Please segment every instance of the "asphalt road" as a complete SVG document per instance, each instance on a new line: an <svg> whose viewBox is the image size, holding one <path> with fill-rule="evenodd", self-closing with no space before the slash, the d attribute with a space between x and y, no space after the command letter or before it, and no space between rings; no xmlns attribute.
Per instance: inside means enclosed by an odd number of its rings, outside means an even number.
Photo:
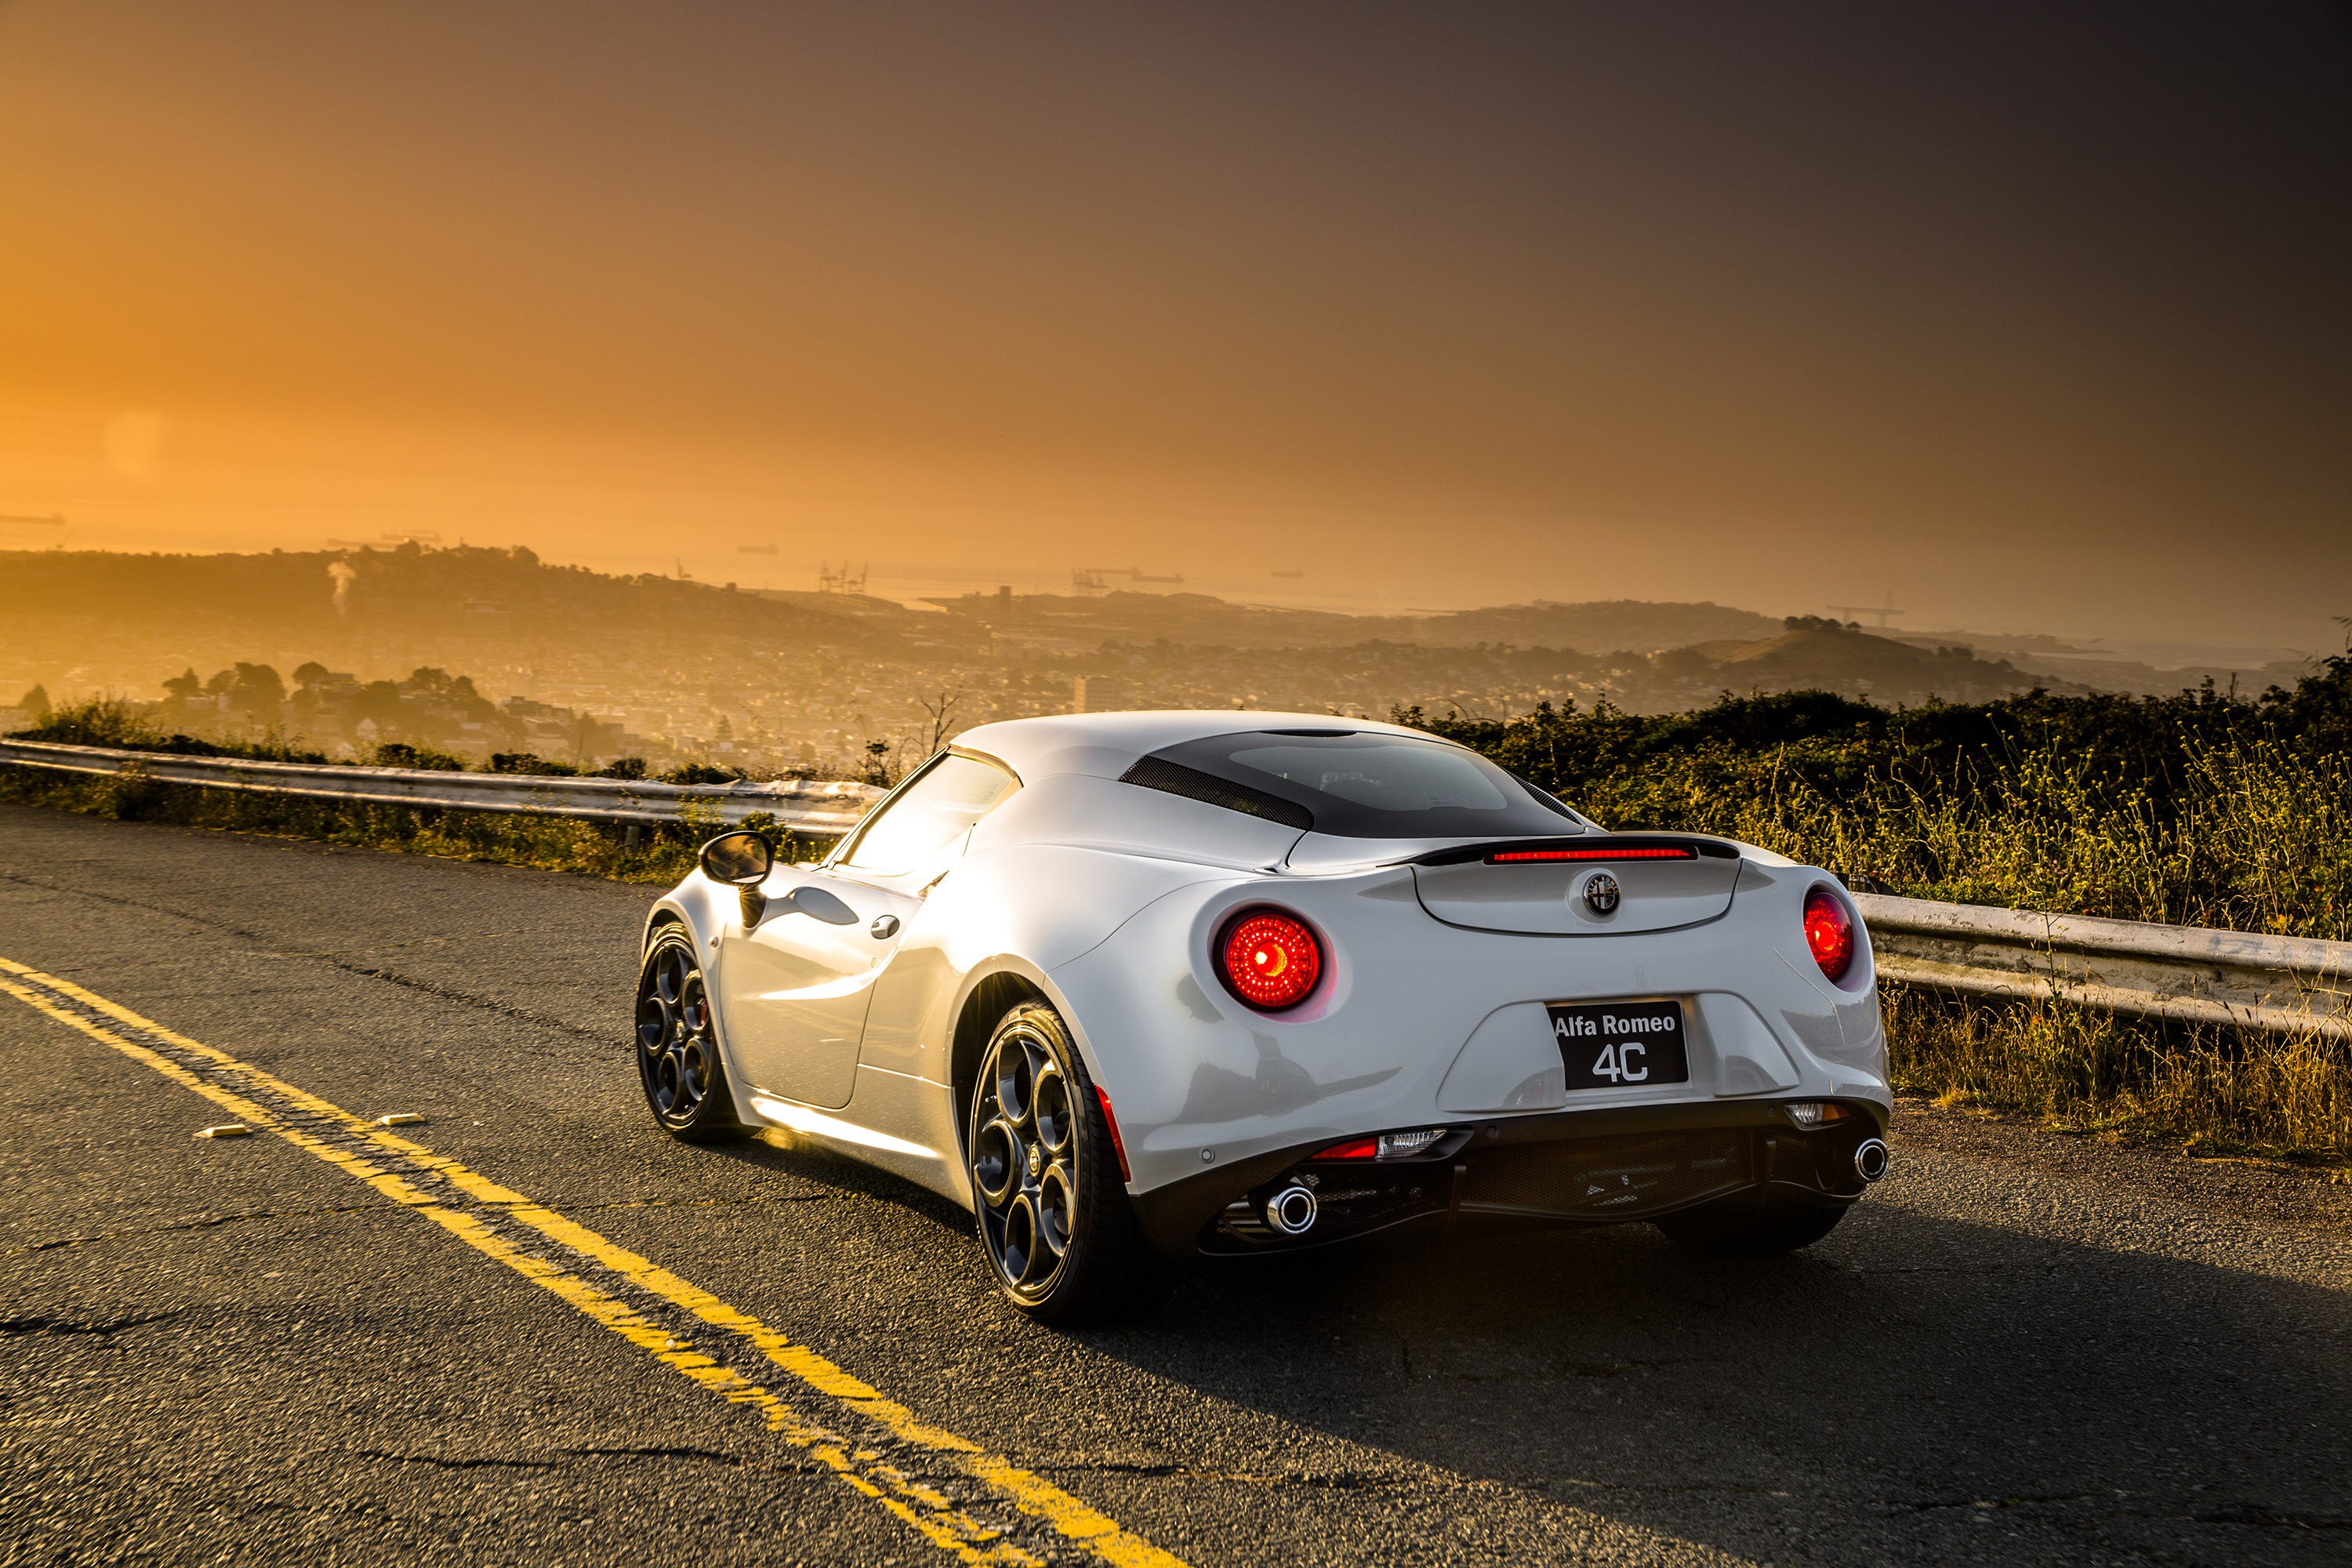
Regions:
<svg viewBox="0 0 2352 1568"><path fill-rule="evenodd" d="M887 1176L776 1142L704 1151L669 1142L645 1113L625 1039L642 889L547 874L0 808L0 953L364 1118L406 1110L429 1119L402 1133L753 1317L953 1441L891 1447L856 1400L777 1373L768 1407L679 1373L688 1321L646 1294L642 1317L612 1328L530 1269L565 1255L499 1200L417 1207L443 1175L413 1159L371 1183L325 1140L193 1138L226 1117L183 1047L146 1035L145 1060L90 1032L138 1033L76 1002L87 1028L1 994L0 1559L9 1563L437 1561L931 1563L955 1560L888 1503L921 1492L968 1507L984 1550L1084 1562L1088 1549L977 1486L959 1441L1047 1483L1184 1563L2347 1563L2352 1546L2352 1237L2319 1212L2283 1217L2158 1184L1897 1128L1896 1171L1822 1244L1759 1266L1699 1262L1643 1226L1200 1268L1152 1320L1073 1334L1032 1328L995 1304L959 1212Z"/></svg>

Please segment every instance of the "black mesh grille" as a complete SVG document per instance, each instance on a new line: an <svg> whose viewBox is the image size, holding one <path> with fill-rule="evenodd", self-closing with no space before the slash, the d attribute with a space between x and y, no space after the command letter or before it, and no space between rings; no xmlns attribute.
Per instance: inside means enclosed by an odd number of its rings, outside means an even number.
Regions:
<svg viewBox="0 0 2352 1568"><path fill-rule="evenodd" d="M1314 827L1314 816L1305 807L1265 792L1220 779L1209 773L1155 757L1144 757L1120 776L1124 782L1229 809L1302 830Z"/></svg>
<svg viewBox="0 0 2352 1568"><path fill-rule="evenodd" d="M1620 1136L1499 1150L1470 1162L1463 1208L1601 1219L1639 1217L1751 1184L1750 1133L1739 1128L1704 1131Z"/></svg>

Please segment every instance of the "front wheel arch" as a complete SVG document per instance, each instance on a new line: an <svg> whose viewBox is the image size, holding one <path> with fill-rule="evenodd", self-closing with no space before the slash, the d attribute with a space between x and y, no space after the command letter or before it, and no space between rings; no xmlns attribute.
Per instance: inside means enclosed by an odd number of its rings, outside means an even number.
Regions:
<svg viewBox="0 0 2352 1568"><path fill-rule="evenodd" d="M683 1142L708 1143L735 1141L751 1133L736 1110L718 1016L719 1010L703 966L702 949L690 926L681 920L656 921L647 931L633 1006L633 1046L643 1092L658 1125Z"/></svg>

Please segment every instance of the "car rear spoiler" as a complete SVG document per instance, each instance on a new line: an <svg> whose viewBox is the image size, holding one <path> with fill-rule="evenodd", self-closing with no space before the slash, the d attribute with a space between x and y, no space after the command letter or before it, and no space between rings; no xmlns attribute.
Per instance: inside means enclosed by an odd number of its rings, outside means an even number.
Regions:
<svg viewBox="0 0 2352 1568"><path fill-rule="evenodd" d="M1483 860L1492 863L1595 862L1669 858L1739 858L1739 849L1729 841L1695 835L1649 834L1645 835L1585 835L1570 837L1541 837L1506 839L1430 851L1402 863L1428 867L1460 865Z"/></svg>

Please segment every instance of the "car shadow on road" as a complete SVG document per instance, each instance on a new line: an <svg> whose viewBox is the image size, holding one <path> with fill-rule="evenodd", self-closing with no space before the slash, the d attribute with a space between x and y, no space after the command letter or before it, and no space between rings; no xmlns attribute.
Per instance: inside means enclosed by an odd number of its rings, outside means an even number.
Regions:
<svg viewBox="0 0 2352 1568"><path fill-rule="evenodd" d="M1199 1270L1165 1310L1149 1322L1085 1335L1092 1349L1210 1395L1414 1461L1737 1552L1770 1551L1759 1521L1836 1515L1897 1542L1952 1534L1955 1551L1993 1523L2122 1551L2162 1549L2182 1527L2219 1534L2233 1560L2292 1545L2338 1551L2352 1543L2352 1445L2340 1412L2352 1407L2352 1338L2341 1293L2263 1275L1867 1205L1815 1248L1756 1264L1696 1258L1643 1225L1320 1253Z"/></svg>
<svg viewBox="0 0 2352 1568"><path fill-rule="evenodd" d="M2176 1551L2210 1560L2325 1561L2352 1542L2352 1321L2343 1293L2262 1273L1959 1220L1874 1200L1811 1249L1738 1265L1695 1258L1642 1225L1349 1247L1195 1266L1169 1305L1141 1321L1069 1333L1069 1347L1227 1404L1459 1478L1749 1556L1804 1551L1824 1562L1990 1555L2015 1560ZM729 1163L803 1178L898 1208L908 1247L967 1247L971 1220L957 1205L880 1171L784 1139L714 1150ZM986 1299L975 1268L940 1313L992 1321L998 1337L1048 1336ZM1361 1478L1316 1475L1291 1478L1332 1497Z"/></svg>

